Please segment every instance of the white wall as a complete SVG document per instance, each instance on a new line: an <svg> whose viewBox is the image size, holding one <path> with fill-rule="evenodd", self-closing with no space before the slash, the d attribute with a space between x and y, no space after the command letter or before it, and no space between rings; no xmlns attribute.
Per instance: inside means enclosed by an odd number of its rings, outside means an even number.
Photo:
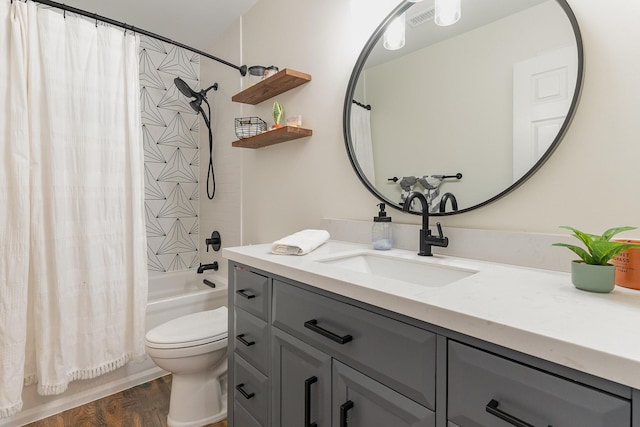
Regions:
<svg viewBox="0 0 640 427"><path fill-rule="evenodd" d="M201 56L201 87L208 87L217 81L219 87L216 92L209 92L208 99L212 108L212 127L214 131L214 144L213 153L216 182L216 190L213 200L207 198L207 170L209 158L209 149L208 132L202 118L200 122L200 238L199 244L200 259L203 264L215 261L219 263L220 273L226 276L227 267L220 252L206 251L204 241L215 230L220 232L223 246L228 247L241 245L241 208L240 197L242 177L241 164L241 154L238 149L231 147L231 142L235 139L234 118L240 116L240 105L231 101L231 97L240 90L242 77L237 70ZM239 21L229 28L213 43L207 51L222 59L238 65L242 62L240 54L240 42L241 26Z"/></svg>
<svg viewBox="0 0 640 427"><path fill-rule="evenodd" d="M293 68L311 74L313 81L276 98L284 105L287 115L301 113L305 126L314 130L312 137L256 150L242 150L242 244L268 242L299 229L320 226L322 217L369 220L374 216L376 200L360 183L347 159L342 133L342 107L349 76L361 48L380 21L396 4L396 0L329 0L306 2L291 0L262 0L243 17L242 34L243 56L246 63ZM441 218L442 226L557 233L557 225L568 224L595 232L611 226L640 224L640 193L635 186L640 180L640 170L636 163L640 156L640 55L636 55L640 38L640 1L620 0L614 4L595 0L570 0L582 31L585 48L585 79L582 98L571 128L553 156L536 175L514 192L501 200L473 212ZM256 107L242 106L243 114L270 118L271 99ZM392 210L391 214L396 222L419 223L418 217ZM229 139L218 138L218 144L231 144Z"/></svg>

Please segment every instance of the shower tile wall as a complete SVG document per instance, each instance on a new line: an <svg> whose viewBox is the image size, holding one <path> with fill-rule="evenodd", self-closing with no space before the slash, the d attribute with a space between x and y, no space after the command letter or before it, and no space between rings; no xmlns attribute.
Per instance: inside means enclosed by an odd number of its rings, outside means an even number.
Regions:
<svg viewBox="0 0 640 427"><path fill-rule="evenodd" d="M200 90L200 56L150 37L142 36L140 46L140 74L142 122L145 158L145 200L149 271L164 272L196 268L199 264L198 244L199 236L199 211L198 188L199 164L199 118L189 104L189 100L178 91L173 81L175 77L180 77L195 90Z"/></svg>

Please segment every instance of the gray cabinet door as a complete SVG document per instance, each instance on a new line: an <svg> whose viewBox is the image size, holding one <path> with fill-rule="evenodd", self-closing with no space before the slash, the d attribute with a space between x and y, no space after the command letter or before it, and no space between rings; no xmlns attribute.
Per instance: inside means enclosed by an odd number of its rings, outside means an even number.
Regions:
<svg viewBox="0 0 640 427"><path fill-rule="evenodd" d="M335 360L333 360L333 389L332 418L334 427L435 427L435 413L376 381Z"/></svg>
<svg viewBox="0 0 640 427"><path fill-rule="evenodd" d="M273 426L288 427L310 427L314 422L317 427L330 427L331 401L331 360L330 356L273 327L273 350L272 383Z"/></svg>

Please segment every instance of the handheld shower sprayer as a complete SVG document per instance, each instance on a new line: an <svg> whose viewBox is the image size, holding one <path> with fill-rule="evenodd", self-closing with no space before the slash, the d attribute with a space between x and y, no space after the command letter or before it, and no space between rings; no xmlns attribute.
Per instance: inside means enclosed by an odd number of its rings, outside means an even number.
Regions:
<svg viewBox="0 0 640 427"><path fill-rule="evenodd" d="M179 77L175 77L174 82L178 90L186 97L193 99L188 103L197 114L201 114L207 127L209 134L209 161L207 179L207 194L209 199L213 199L215 195L215 176L213 166L213 138L210 119L211 117L211 107L207 100L206 94L211 90L217 91L218 87L218 83L215 83L206 89L204 89L199 92L194 91L186 82ZM204 101L208 108L208 117L205 113L201 105L203 101Z"/></svg>

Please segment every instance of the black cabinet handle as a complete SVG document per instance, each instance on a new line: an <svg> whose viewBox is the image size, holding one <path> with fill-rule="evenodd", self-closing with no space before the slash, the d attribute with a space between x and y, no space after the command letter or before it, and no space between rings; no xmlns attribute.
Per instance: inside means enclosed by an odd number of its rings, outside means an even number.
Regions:
<svg viewBox="0 0 640 427"><path fill-rule="evenodd" d="M239 290L237 290L236 293L247 299L252 299L256 297L256 295L252 293L247 292L247 290L243 289Z"/></svg>
<svg viewBox="0 0 640 427"><path fill-rule="evenodd" d="M255 343L255 341L248 341L244 338L245 334L240 334L236 336L237 340L241 342L243 344L248 347L254 345Z"/></svg>
<svg viewBox="0 0 640 427"><path fill-rule="evenodd" d="M309 329L340 344L344 344L348 342L352 341L353 337L349 335L340 336L317 325L318 321L315 319L314 319L304 322L304 327Z"/></svg>
<svg viewBox="0 0 640 427"><path fill-rule="evenodd" d="M534 427L533 425L521 420L518 418L503 411L499 409L498 410L499 402L493 398L486 406L486 412L487 412L499 418L516 427Z"/></svg>
<svg viewBox="0 0 640 427"><path fill-rule="evenodd" d="M317 423L310 421L311 415L311 385L318 381L317 377L313 376L305 380L305 400L304 427L317 427Z"/></svg>
<svg viewBox="0 0 640 427"><path fill-rule="evenodd" d="M354 407L354 403L350 400L348 400L348 401L341 405L340 408L340 427L348 427L348 411Z"/></svg>
<svg viewBox="0 0 640 427"><path fill-rule="evenodd" d="M250 399L256 395L253 393L247 393L244 389L244 383L240 383L242 384L239 384L235 387L238 392L240 392L241 395L247 399Z"/></svg>

